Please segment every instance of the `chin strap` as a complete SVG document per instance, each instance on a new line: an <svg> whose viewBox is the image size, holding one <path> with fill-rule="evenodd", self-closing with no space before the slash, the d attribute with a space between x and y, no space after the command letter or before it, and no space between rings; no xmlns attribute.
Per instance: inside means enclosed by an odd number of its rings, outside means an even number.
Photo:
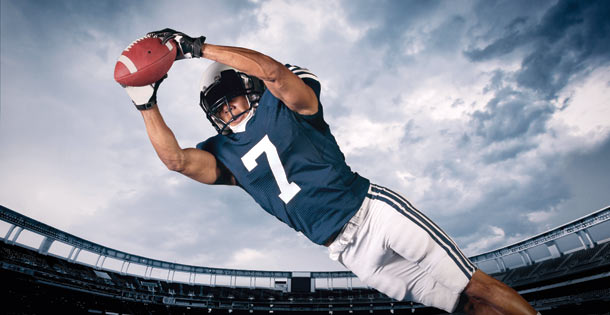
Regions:
<svg viewBox="0 0 610 315"><path fill-rule="evenodd" d="M229 127L232 131L233 133L244 132L246 129L247 122L253 117L255 109L255 107L249 110L249 112L245 115L247 115L240 123L234 126L229 125Z"/></svg>

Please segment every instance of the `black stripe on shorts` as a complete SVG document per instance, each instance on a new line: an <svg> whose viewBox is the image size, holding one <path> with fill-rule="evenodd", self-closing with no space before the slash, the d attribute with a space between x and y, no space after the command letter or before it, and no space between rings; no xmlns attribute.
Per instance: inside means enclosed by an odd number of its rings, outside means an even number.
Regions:
<svg viewBox="0 0 610 315"><path fill-rule="evenodd" d="M412 206L408 201L392 191L384 187L372 184L371 191L375 194L369 194L366 196L372 199L377 199L384 202L402 214L421 228L425 230L447 253L469 280L476 268L468 258L464 256L455 243L435 224L428 218Z"/></svg>

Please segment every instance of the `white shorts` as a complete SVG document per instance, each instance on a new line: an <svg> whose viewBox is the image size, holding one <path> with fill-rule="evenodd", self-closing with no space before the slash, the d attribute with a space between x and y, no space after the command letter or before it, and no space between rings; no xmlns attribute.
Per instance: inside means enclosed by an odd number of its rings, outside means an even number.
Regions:
<svg viewBox="0 0 610 315"><path fill-rule="evenodd" d="M397 300L408 300L452 312L457 305L460 295L470 280L476 268L449 237L435 224L412 206L406 199L384 187L372 184L360 209L344 227L329 247L330 259L337 260L350 270L365 284Z"/></svg>

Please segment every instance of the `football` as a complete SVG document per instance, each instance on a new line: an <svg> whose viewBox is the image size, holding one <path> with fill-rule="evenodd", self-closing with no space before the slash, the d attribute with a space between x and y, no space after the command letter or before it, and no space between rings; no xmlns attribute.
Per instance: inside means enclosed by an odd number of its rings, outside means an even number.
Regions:
<svg viewBox="0 0 610 315"><path fill-rule="evenodd" d="M120 84L126 86L142 86L154 83L163 77L170 69L175 59L177 53L177 49L175 41L171 40L162 45L161 39L152 37L143 37L130 44L121 54L115 66L114 75L115 80Z"/></svg>

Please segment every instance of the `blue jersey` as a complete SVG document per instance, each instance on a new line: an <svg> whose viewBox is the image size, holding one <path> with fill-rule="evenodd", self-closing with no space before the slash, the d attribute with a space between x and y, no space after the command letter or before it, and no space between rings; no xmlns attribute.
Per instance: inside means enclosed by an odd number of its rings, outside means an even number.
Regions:
<svg viewBox="0 0 610 315"><path fill-rule="evenodd" d="M301 232L314 243L322 244L340 231L360 207L368 191L369 181L351 170L323 118L323 108L319 101L320 85L316 77L303 68L287 66L313 89L318 99L319 109L315 115L301 115L289 109L286 105L267 90L263 95L253 117L247 122L246 131L227 135L216 135L197 145L197 148L208 151L233 174L239 186L252 196L263 209L294 229Z"/></svg>

